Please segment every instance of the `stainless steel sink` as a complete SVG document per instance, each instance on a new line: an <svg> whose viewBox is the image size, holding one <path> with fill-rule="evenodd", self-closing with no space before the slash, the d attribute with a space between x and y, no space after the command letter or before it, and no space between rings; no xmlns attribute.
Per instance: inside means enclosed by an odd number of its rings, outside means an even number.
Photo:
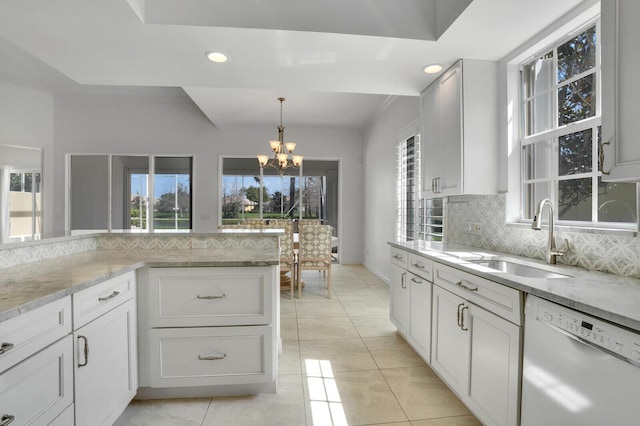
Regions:
<svg viewBox="0 0 640 426"><path fill-rule="evenodd" d="M494 270L518 276L530 278L567 278L571 275L562 274L535 267L500 259L488 259L484 260L473 260L472 263L484 266Z"/></svg>

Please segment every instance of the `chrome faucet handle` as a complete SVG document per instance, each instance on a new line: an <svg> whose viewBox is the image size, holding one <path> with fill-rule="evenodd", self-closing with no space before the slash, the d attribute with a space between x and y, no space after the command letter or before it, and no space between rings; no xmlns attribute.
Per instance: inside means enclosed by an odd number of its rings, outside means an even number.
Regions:
<svg viewBox="0 0 640 426"><path fill-rule="evenodd" d="M564 238L565 246L565 248L563 249L556 248L556 249L551 251L551 254L557 256L565 256L569 251L569 242L567 238Z"/></svg>

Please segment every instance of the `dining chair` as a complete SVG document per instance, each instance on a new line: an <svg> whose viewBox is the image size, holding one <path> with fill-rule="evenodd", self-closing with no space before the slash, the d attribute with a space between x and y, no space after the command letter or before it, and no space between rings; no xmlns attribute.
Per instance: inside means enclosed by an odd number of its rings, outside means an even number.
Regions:
<svg viewBox="0 0 640 426"><path fill-rule="evenodd" d="M284 235L280 240L280 280L281 290L289 289L291 300L294 296L294 290L296 286L295 259L293 245L293 223L289 220L270 220L269 224L265 225L265 229L284 229ZM285 275L288 272L290 276Z"/></svg>
<svg viewBox="0 0 640 426"><path fill-rule="evenodd" d="M316 270L324 272L327 284L328 294L328 298L332 298L331 277L331 265L332 261L331 250L332 227L328 225L324 225L301 223L299 225L299 243L297 269L297 275L298 297L302 298L301 274L303 270Z"/></svg>

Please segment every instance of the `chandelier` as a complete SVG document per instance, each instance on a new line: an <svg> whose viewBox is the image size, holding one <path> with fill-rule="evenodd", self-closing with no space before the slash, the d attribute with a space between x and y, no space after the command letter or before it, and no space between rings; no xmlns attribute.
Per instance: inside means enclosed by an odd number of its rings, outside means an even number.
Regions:
<svg viewBox="0 0 640 426"><path fill-rule="evenodd" d="M299 168L301 165L304 157L300 155L293 155L296 146L296 142L284 142L284 127L282 124L282 104L285 100L285 98L281 97L277 99L280 101L280 124L278 127L278 140L270 140L269 143L274 155L270 160L268 155L256 155L261 168L271 167L277 170L281 176L284 172L287 168Z"/></svg>

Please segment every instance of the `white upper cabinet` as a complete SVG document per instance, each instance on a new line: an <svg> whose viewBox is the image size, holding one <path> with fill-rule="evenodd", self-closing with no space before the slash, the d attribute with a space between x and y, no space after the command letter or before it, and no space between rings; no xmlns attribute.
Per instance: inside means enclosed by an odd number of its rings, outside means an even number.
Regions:
<svg viewBox="0 0 640 426"><path fill-rule="evenodd" d="M498 170L497 93L497 63L488 61L468 60L460 60L449 69L437 80L423 91L421 98L423 174L423 197L432 197L466 194L492 194L497 192Z"/></svg>
<svg viewBox="0 0 640 426"><path fill-rule="evenodd" d="M601 166L604 181L640 181L640 122L637 118L637 101L640 97L640 84L636 75L640 64L640 52L636 44L640 37L640 2L633 0L603 0L601 4L602 88L602 137L604 160Z"/></svg>

